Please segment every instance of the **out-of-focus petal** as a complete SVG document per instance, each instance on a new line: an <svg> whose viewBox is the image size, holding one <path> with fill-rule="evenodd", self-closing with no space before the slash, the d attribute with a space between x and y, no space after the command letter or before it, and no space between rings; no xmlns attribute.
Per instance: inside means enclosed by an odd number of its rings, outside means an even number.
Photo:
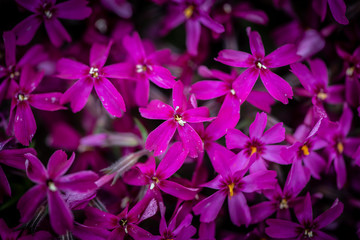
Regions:
<svg viewBox="0 0 360 240"><path fill-rule="evenodd" d="M16 4L17 3L26 9L30 11L35 13L37 11L36 7L37 8L41 2L40 0L16 0Z"/></svg>
<svg viewBox="0 0 360 240"><path fill-rule="evenodd" d="M36 186L35 186L29 190L24 194L22 196L19 200L17 206L21 215L21 219L20 221L24 223L29 221L33 218L36 211L39 206L45 201L46 197L46 186L44 185L38 185Z"/></svg>
<svg viewBox="0 0 360 240"><path fill-rule="evenodd" d="M63 26L58 19L54 18L53 19L44 21L45 27L51 42L54 46L61 46L64 41L71 42L71 37L64 27Z"/></svg>
<svg viewBox="0 0 360 240"><path fill-rule="evenodd" d="M17 38L16 44L19 45L25 45L29 43L33 38L41 23L42 22L40 18L36 15L31 15L22 21L13 28L13 30Z"/></svg>
<svg viewBox="0 0 360 240"><path fill-rule="evenodd" d="M112 45L112 41L110 41L107 45L96 43L93 44L90 50L90 57L89 62L91 67L94 67L99 68L103 67L108 57L110 49Z"/></svg>
<svg viewBox="0 0 360 240"><path fill-rule="evenodd" d="M349 22L345 15L346 11L346 6L344 1L342 0L328 0L329 7L332 14L335 20L339 23L345 25L347 25Z"/></svg>
<svg viewBox="0 0 360 240"><path fill-rule="evenodd" d="M189 54L193 55L197 55L198 51L198 47L200 39L201 29L201 24L197 21L195 21L191 19L188 19L185 25L186 29L186 46L189 53Z"/></svg>
<svg viewBox="0 0 360 240"><path fill-rule="evenodd" d="M220 34L221 33L225 31L225 30L222 24L219 23L212 19L209 15L205 14L201 15L203 16L200 16L199 20L202 24L216 33Z"/></svg>
<svg viewBox="0 0 360 240"><path fill-rule="evenodd" d="M286 220L276 219L269 219L265 222L270 226L265 229L266 234L273 238L286 238L290 239L291 238L295 238L299 235L298 230L299 228L302 229L302 226L296 223L291 222Z"/></svg>
<svg viewBox="0 0 360 240"><path fill-rule="evenodd" d="M123 39L123 43L124 47L135 62L139 62L143 61L146 57L145 51L140 37L138 33L136 32L135 32L131 35L125 36Z"/></svg>
<svg viewBox="0 0 360 240"><path fill-rule="evenodd" d="M5 60L6 66L14 66L16 63L16 46L15 35L13 31L8 31L3 33L3 36L5 48Z"/></svg>
<svg viewBox="0 0 360 240"><path fill-rule="evenodd" d="M317 223L317 228L320 229L325 227L337 219L341 214L343 212L344 204L337 199L336 199L330 209L327 210L316 218L316 219L313 221Z"/></svg>
<svg viewBox="0 0 360 240"><path fill-rule="evenodd" d="M302 202L302 207L296 208L295 209L295 213L298 220L303 226L310 222L314 221L313 220L312 206L310 193L308 192L306 195L306 196L303 203Z"/></svg>
<svg viewBox="0 0 360 240"><path fill-rule="evenodd" d="M71 0L66 2L62 2L56 5L56 17L61 18L75 20L81 20L86 18L90 16L91 12L91 8L86 6L88 2L85 0Z"/></svg>
<svg viewBox="0 0 360 240"><path fill-rule="evenodd" d="M334 160L334 165L337 176L337 185L338 189L341 189L344 185L346 181L347 176L345 163L344 159L342 155L338 156L336 156Z"/></svg>
<svg viewBox="0 0 360 240"><path fill-rule="evenodd" d="M255 90L251 91L246 99L248 102L261 110L267 112L268 114L271 110L271 104L272 106L275 102L275 101L271 96L269 93L260 91L253 91Z"/></svg>
<svg viewBox="0 0 360 240"><path fill-rule="evenodd" d="M26 93L30 93L33 91L34 91L41 81L44 75L44 73L42 72L35 72L35 70L29 65L25 65L22 69L22 74L21 72L19 83L20 89Z"/></svg>
<svg viewBox="0 0 360 240"><path fill-rule="evenodd" d="M251 217L251 223L258 223L265 220L266 219L273 214L276 210L276 208L273 202L267 201L257 204L250 207Z"/></svg>

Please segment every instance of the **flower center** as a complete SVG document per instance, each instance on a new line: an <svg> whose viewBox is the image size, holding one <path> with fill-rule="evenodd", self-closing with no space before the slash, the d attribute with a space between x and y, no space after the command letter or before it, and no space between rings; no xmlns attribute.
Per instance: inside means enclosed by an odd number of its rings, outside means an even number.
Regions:
<svg viewBox="0 0 360 240"><path fill-rule="evenodd" d="M232 95L235 95L236 93L234 89L231 89L230 92Z"/></svg>
<svg viewBox="0 0 360 240"><path fill-rule="evenodd" d="M177 121L178 122L180 126L185 126L183 125L187 122L181 119L183 118L178 114L175 114L174 117L175 121Z"/></svg>
<svg viewBox="0 0 360 240"><path fill-rule="evenodd" d="M250 148L251 150L251 154L249 155L252 155L257 152L257 148L255 146L251 146Z"/></svg>
<svg viewBox="0 0 360 240"><path fill-rule="evenodd" d="M256 139L251 139L253 140L248 141L245 147L245 152L247 155L249 157L255 154L261 155L263 153L264 149L263 143Z"/></svg>
<svg viewBox="0 0 360 240"><path fill-rule="evenodd" d="M282 209L288 209L289 208L287 200L284 198L283 198L280 203L279 208Z"/></svg>
<svg viewBox="0 0 360 240"><path fill-rule="evenodd" d="M147 66L142 64L137 64L136 67L136 72L139 73L143 73L147 71Z"/></svg>
<svg viewBox="0 0 360 240"><path fill-rule="evenodd" d="M47 183L48 189L53 192L56 192L57 190L57 188L52 180L48 180Z"/></svg>
<svg viewBox="0 0 360 240"><path fill-rule="evenodd" d="M194 7L195 6L191 5L187 7L183 12L186 18L188 19L193 15L194 11Z"/></svg>
<svg viewBox="0 0 360 240"><path fill-rule="evenodd" d="M119 222L119 223L123 228L124 226L124 230L126 234L128 234L127 225L127 221L128 223L127 219L121 219Z"/></svg>
<svg viewBox="0 0 360 240"><path fill-rule="evenodd" d="M353 75L355 68L356 67L352 66L348 68L347 67L346 74L346 75L350 77L353 76Z"/></svg>
<svg viewBox="0 0 360 240"><path fill-rule="evenodd" d="M309 153L309 149L307 145L303 145L301 148L302 151L305 156L307 156L311 153Z"/></svg>
<svg viewBox="0 0 360 240"><path fill-rule="evenodd" d="M342 142L338 142L336 146L337 150L339 154L342 154L344 150L344 146Z"/></svg>
<svg viewBox="0 0 360 240"><path fill-rule="evenodd" d="M232 183L228 185L229 191L229 195L231 198L234 194L234 189L235 185L232 181Z"/></svg>
<svg viewBox="0 0 360 240"><path fill-rule="evenodd" d="M44 14L46 17L46 18L51 19L53 15L53 14L50 10L46 10L45 9Z"/></svg>
<svg viewBox="0 0 360 240"><path fill-rule="evenodd" d="M305 229L304 233L305 237L312 238L313 237L313 233L312 230L306 229Z"/></svg>
<svg viewBox="0 0 360 240"><path fill-rule="evenodd" d="M150 188L151 190L154 189L156 183L157 185L159 183L159 179L155 176L154 176L150 179L153 181L150 185Z"/></svg>
<svg viewBox="0 0 360 240"><path fill-rule="evenodd" d="M322 88L318 93L317 96L317 98L323 101L324 100L328 97L327 94L328 93L323 92Z"/></svg>
<svg viewBox="0 0 360 240"><path fill-rule="evenodd" d="M91 67L89 72L90 76L94 78L98 78L99 76L99 69L95 67Z"/></svg>
<svg viewBox="0 0 360 240"><path fill-rule="evenodd" d="M223 6L223 11L228 14L230 14L232 11L232 7L229 3L225 3Z"/></svg>
<svg viewBox="0 0 360 240"><path fill-rule="evenodd" d="M259 61L255 61L257 62L255 64L257 68L262 69L266 69L268 68Z"/></svg>
<svg viewBox="0 0 360 240"><path fill-rule="evenodd" d="M26 101L30 98L28 96L22 93L18 93L16 98L20 101Z"/></svg>

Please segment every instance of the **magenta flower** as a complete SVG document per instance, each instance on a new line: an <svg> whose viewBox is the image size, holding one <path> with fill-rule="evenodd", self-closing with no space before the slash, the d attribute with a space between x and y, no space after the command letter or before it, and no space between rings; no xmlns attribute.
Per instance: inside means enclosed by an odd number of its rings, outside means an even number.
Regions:
<svg viewBox="0 0 360 240"><path fill-rule="evenodd" d="M267 165L264 160L265 159L269 161L281 164L289 164L290 161L283 159L279 156L280 150L283 146L281 145L269 145L272 144L282 142L285 138L285 128L283 127L283 123L278 123L266 131L264 132L266 126L267 120L267 115L264 113L257 113L256 117L254 121L249 128L249 136L247 136L238 129L229 129L226 136L226 146L230 149L241 149L237 157L240 159L247 159L247 161L256 161L251 165L251 170L257 171L258 170L267 170Z"/></svg>
<svg viewBox="0 0 360 240"><path fill-rule="evenodd" d="M318 59L309 60L310 70L302 63L295 63L291 65L291 70L298 78L305 89L297 89L296 93L301 96L311 97L313 105L321 106L323 102L329 103L331 104L342 103L343 101L344 86L342 85L328 86L328 77L327 68L325 64L322 60Z"/></svg>
<svg viewBox="0 0 360 240"><path fill-rule="evenodd" d="M150 151L154 150L154 155L157 156L163 153L167 148L171 139L177 129L185 149L189 151L189 156L196 157L198 153L203 151L203 143L198 134L189 123L197 123L206 121L210 121L215 118L209 117L209 110L205 107L200 107L191 109L187 109L187 100L183 92L183 84L179 81L174 85L173 92L173 107L170 106L158 100L152 100L146 108L140 108L139 110L142 117L150 119L160 119L167 120L150 133L146 141L145 147Z"/></svg>
<svg viewBox="0 0 360 240"><path fill-rule="evenodd" d="M23 67L23 68L20 78L19 86L14 80L12 89L9 91L12 98L9 123L7 131L10 135L13 131L17 140L24 145L29 145L29 143L32 139L36 131L36 122L30 106L41 110L50 111L54 111L66 108L60 104L60 99L62 94L57 92L33 94L32 92L37 88L42 79L44 74L43 72L39 73L35 72L29 65Z"/></svg>
<svg viewBox="0 0 360 240"><path fill-rule="evenodd" d="M3 99L8 97L9 92L9 88L11 85L11 81L15 80L18 82L22 69L26 65L35 65L39 63L47 58L47 54L44 52L44 48L40 45L36 45L29 49L17 63L16 58L16 44L14 32L10 31L8 32L4 32L3 36L5 48L5 66L0 66L0 78L6 77L5 78L0 85L0 103L2 103Z"/></svg>
<svg viewBox="0 0 360 240"><path fill-rule="evenodd" d="M90 67L84 64L70 59L64 58L60 59L57 64L57 69L60 74L56 75L60 78L73 80L74 78L79 80L64 93L61 99L62 104L69 102L73 112L77 112L83 109L91 92L94 87L97 94L105 109L112 115L117 117L121 117L125 108L125 104L121 95L114 86L107 78L117 78L123 76L122 70L118 68L119 64L115 64L104 67L106 61L109 53L112 42L110 42L107 46L96 43L92 45L90 52Z"/></svg>
<svg viewBox="0 0 360 240"><path fill-rule="evenodd" d="M164 26L161 32L165 34L185 21L186 35L186 46L189 54L194 55L198 55L198 48L200 40L201 30L201 24L213 31L219 34L224 32L224 27L219 23L214 20L209 16L209 12L212 5L213 5L212 1L202 0L177 0L169 6L168 12L171 13L164 19Z"/></svg>
<svg viewBox="0 0 360 240"><path fill-rule="evenodd" d="M180 142L176 142L170 147L168 151L164 157L156 169L156 163L154 158L150 156L146 163L142 164L139 163L135 165L135 167L129 171L125 173L124 180L127 184L134 185L138 186L149 185L149 190L159 192L160 190L164 192L174 196L180 199L187 200L191 200L194 198L198 191L197 189L184 187L178 183L172 181L166 180L170 177L182 166L186 157L188 152L184 150ZM154 193L156 195L160 194Z"/></svg>
<svg viewBox="0 0 360 240"><path fill-rule="evenodd" d="M288 104L288 98L292 98L293 94L291 86L282 78L269 70L269 68L275 68L287 65L295 62L301 57L296 54L296 47L292 44L287 44L277 49L265 57L265 53L264 48L259 32L248 29L248 33L250 42L250 46L252 55L241 51L229 50L229 49L220 51L216 60L227 65L237 67L247 68L238 78L236 81L238 89L243 89L240 91L236 92L237 97L243 102L245 101L252 89L259 75L266 89L267 89L271 96L285 104Z"/></svg>
<svg viewBox="0 0 360 240"><path fill-rule="evenodd" d="M136 240L139 239L154 239L154 236L152 234L138 226L140 222L155 215L158 208L156 202L154 198L150 200L146 197L140 201L129 211L128 206L118 215L114 215L110 213L101 211L101 210L94 208L87 208L86 213L87 218L85 222L86 225L103 228L111 230L111 232L107 239L113 240L117 239L121 240L129 236Z"/></svg>
<svg viewBox="0 0 360 240"><path fill-rule="evenodd" d="M339 23L345 25L347 25L349 22L345 15L346 11L346 5L344 1L345 0L316 0L312 2L312 6L315 12L321 17L321 21L324 21L326 15L327 9L327 5L328 3L331 12L335 20Z"/></svg>
<svg viewBox="0 0 360 240"><path fill-rule="evenodd" d="M91 12L91 8L87 7L87 0L71 0L55 4L57 0L16 0L17 3L26 9L34 13L15 26L13 30L17 37L16 43L19 45L26 45L31 41L35 34L41 23L44 22L45 28L52 44L59 47L64 41L71 42L71 37L58 19L59 18L74 20L81 20L90 16Z"/></svg>
<svg viewBox="0 0 360 240"><path fill-rule="evenodd" d="M224 202L226 197L228 197L228 202L229 212L231 220L236 226L240 226L242 224L249 225L251 221L251 217L250 210L243 192L248 193L266 189L274 189L276 182L276 172L270 170L260 171L244 176L248 170L248 167L245 167L241 170L236 171L236 166L237 162L232 163L232 159L228 157L232 155L229 150L220 152L216 152L216 155L213 161L215 170L220 173L216 178L209 182L201 185L203 186L218 190L210 196L202 200L193 207L193 210L196 215L200 215L200 222L211 222L215 220Z"/></svg>
<svg viewBox="0 0 360 240"><path fill-rule="evenodd" d="M343 211L344 205L336 199L330 209L327 210L316 218L313 219L312 207L310 195L311 194L307 193L303 205L295 210L296 217L299 223L295 223L287 220L277 219L270 219L265 222L270 226L265 229L265 231L268 235L273 238L290 239L309 239L320 240L325 239L330 240L334 240L336 239L328 235L320 230L328 225L340 216Z"/></svg>
<svg viewBox="0 0 360 240"><path fill-rule="evenodd" d="M151 54L147 53L138 33L135 32L131 35L124 37L123 44L129 55L129 62L123 63L118 65L119 69L118 71L123 73L122 78L136 80L135 99L138 105L145 106L148 102L150 89L149 80L158 86L167 89L173 88L175 82L175 78L168 69L164 68L162 65L170 61L170 52L168 49L152 52Z"/></svg>
<svg viewBox="0 0 360 240"><path fill-rule="evenodd" d="M98 177L93 171L82 171L64 176L72 164L75 158L74 152L68 160L65 152L58 149L50 158L46 169L38 158L31 154L25 154L26 162L25 161L27 175L31 181L37 184L37 185L26 192L19 201L17 206L21 214L21 222L28 222L33 216L39 206L46 200L48 205L51 225L55 232L59 234L64 234L73 228L73 216L68 204L64 199L64 193L74 192L79 194L94 191L97 187L95 183Z"/></svg>

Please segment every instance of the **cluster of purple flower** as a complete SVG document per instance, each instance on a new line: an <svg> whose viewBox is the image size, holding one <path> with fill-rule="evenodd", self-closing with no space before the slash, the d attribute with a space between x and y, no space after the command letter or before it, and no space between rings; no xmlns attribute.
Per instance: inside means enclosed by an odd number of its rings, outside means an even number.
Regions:
<svg viewBox="0 0 360 240"><path fill-rule="evenodd" d="M0 2L0 8L6 11L7 24L0 30L3 40L0 44L0 239L155 239L159 240L268 239L353 239L360 236L360 183L358 177L360 169L360 3L355 0L317 0L309 1L275 0L271 1L159 0L146 1L106 0L89 2L85 0L17 0Z"/></svg>

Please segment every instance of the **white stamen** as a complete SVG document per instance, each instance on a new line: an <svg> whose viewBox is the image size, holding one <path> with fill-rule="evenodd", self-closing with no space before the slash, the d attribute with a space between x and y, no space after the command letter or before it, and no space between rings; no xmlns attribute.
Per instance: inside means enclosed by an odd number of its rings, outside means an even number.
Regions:
<svg viewBox="0 0 360 240"><path fill-rule="evenodd" d="M51 180L48 184L48 186L49 190L53 192L57 191L57 187L55 185Z"/></svg>
<svg viewBox="0 0 360 240"><path fill-rule="evenodd" d="M234 89L231 89L230 91L232 95L235 95L236 94Z"/></svg>
<svg viewBox="0 0 360 240"><path fill-rule="evenodd" d="M256 65L259 69L264 68L262 69L267 69L267 67L260 62L258 61L257 63L256 61Z"/></svg>
<svg viewBox="0 0 360 240"><path fill-rule="evenodd" d="M91 67L89 73L93 78L98 78L99 74L99 69L95 67Z"/></svg>
<svg viewBox="0 0 360 240"><path fill-rule="evenodd" d="M52 12L49 10L45 10L44 13L45 16L49 19L53 16Z"/></svg>
<svg viewBox="0 0 360 240"><path fill-rule="evenodd" d="M154 189L155 185L155 183L153 181L150 185L150 190Z"/></svg>
<svg viewBox="0 0 360 240"><path fill-rule="evenodd" d="M232 12L232 7L229 3L225 3L223 6L223 8L224 12L228 14Z"/></svg>
<svg viewBox="0 0 360 240"><path fill-rule="evenodd" d="M141 64L137 64L136 67L136 71L137 73L141 73L146 72L147 68L146 66Z"/></svg>

